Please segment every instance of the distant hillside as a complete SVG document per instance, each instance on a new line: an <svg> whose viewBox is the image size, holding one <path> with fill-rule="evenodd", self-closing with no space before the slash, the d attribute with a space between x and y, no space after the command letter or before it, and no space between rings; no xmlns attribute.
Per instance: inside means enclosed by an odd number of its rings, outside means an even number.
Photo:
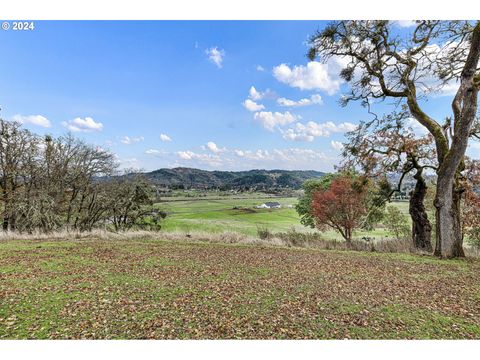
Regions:
<svg viewBox="0 0 480 360"><path fill-rule="evenodd" d="M286 188L298 189L305 180L309 179L322 177L325 173L311 170L305 171L271 170L227 171L209 171L191 168L178 167L170 169L160 169L144 174L157 185L172 188L184 188L207 189L217 188L220 189L259 189Z"/></svg>

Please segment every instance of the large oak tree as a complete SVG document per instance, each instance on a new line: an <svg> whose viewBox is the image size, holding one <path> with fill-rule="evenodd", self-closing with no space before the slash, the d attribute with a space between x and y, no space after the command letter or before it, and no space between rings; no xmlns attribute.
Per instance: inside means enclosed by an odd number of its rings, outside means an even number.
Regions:
<svg viewBox="0 0 480 360"><path fill-rule="evenodd" d="M340 75L350 84L351 92L343 98L345 105L350 101L360 100L370 108L372 101L390 99L407 106L413 118L426 128L434 140L438 164L437 177L437 190L434 204L436 209L436 241L435 254L442 257L449 258L464 256L460 206L463 189L460 180L460 173L463 169L464 156L477 112L480 81L479 63L480 53L480 22L458 21L417 21L416 26L408 35L396 33L390 21L335 21L311 38L309 56L312 60L318 57L325 62L332 57L338 57L344 60L346 64ZM422 97L433 91L439 91L456 79L458 83L458 89L452 99L452 114L446 114L447 121L443 123L429 114L422 105Z"/></svg>

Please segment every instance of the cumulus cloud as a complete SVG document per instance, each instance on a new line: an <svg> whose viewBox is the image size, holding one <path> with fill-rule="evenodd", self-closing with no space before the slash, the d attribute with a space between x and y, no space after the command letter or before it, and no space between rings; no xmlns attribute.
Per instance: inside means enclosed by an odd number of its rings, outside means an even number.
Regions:
<svg viewBox="0 0 480 360"><path fill-rule="evenodd" d="M272 168L279 167L287 169L290 168L319 168L321 163L329 158L322 152L310 149L289 148L287 149L281 149L265 150L261 149L255 150L236 150L235 153L237 156L242 158L242 163L252 166L268 167Z"/></svg>
<svg viewBox="0 0 480 360"><path fill-rule="evenodd" d="M160 140L163 142L169 142L173 140L167 135L165 134L160 134Z"/></svg>
<svg viewBox="0 0 480 360"><path fill-rule="evenodd" d="M277 112L271 113L273 112L269 112L261 111L263 112L258 112L254 114L254 119L259 122L269 131L273 131L276 126L284 126L296 121L298 117L295 115L287 111L285 113Z"/></svg>
<svg viewBox="0 0 480 360"><path fill-rule="evenodd" d="M124 144L129 145L137 143L144 141L144 137L143 136L135 137L124 136L120 141Z"/></svg>
<svg viewBox="0 0 480 360"><path fill-rule="evenodd" d="M317 104L321 105L323 103L322 100L321 96L317 94L313 94L310 98L304 98L297 101L288 99L283 97L278 99L277 98L277 102L280 106L289 107L299 107L312 105Z"/></svg>
<svg viewBox="0 0 480 360"><path fill-rule="evenodd" d="M223 60L225 56L225 51L222 49L218 49L218 47L211 47L213 48L206 49L205 52L207 54L209 61L210 61L215 64L218 68L222 68L222 67Z"/></svg>
<svg viewBox="0 0 480 360"><path fill-rule="evenodd" d="M255 87L254 86L251 86L250 90L249 88L249 96L252 100L257 101L263 99L263 98L265 95L264 93L257 91Z"/></svg>
<svg viewBox="0 0 480 360"><path fill-rule="evenodd" d="M257 65L256 68L256 70L260 72L264 72L265 70L265 68L260 65Z"/></svg>
<svg viewBox="0 0 480 360"><path fill-rule="evenodd" d="M178 150L177 155L180 159L189 161L196 160L198 163L206 165L213 167L222 165L222 160L218 155L206 154L196 153L188 150L186 151L179 151Z"/></svg>
<svg viewBox="0 0 480 360"><path fill-rule="evenodd" d="M248 99L247 99L241 104L248 110L254 112L259 111L265 109L265 106L261 104L257 104L255 101Z"/></svg>
<svg viewBox="0 0 480 360"><path fill-rule="evenodd" d="M343 148L343 144L340 142L332 140L331 143L331 147L336 150L342 150Z"/></svg>
<svg viewBox="0 0 480 360"><path fill-rule="evenodd" d="M339 161L337 157L328 156L320 150L295 148L275 149L259 149L255 150L239 149L226 150L218 153L205 153L188 150L180 151L176 152L176 166L190 166L202 168L206 167L214 169L234 170L258 168L267 169L315 169L327 171L333 170L333 164Z"/></svg>
<svg viewBox="0 0 480 360"><path fill-rule="evenodd" d="M193 152L189 151L178 151L177 154L181 159L186 160L191 160L194 154Z"/></svg>
<svg viewBox="0 0 480 360"><path fill-rule="evenodd" d="M72 120L62 122L63 126L67 128L69 130L73 132L86 132L101 131L103 128L103 124L99 122L94 121L94 119L90 117L87 117L83 119L79 117L76 118Z"/></svg>
<svg viewBox="0 0 480 360"><path fill-rule="evenodd" d="M341 133L345 132L352 131L356 129L356 125L348 122L345 122L338 125L330 121L323 123L318 123L311 121L305 124L298 123L293 127L283 131L283 138L287 140L298 141L306 141L311 142L317 137L327 137L331 135L331 133Z"/></svg>
<svg viewBox="0 0 480 360"><path fill-rule="evenodd" d="M206 144L206 148L212 152L214 153L218 153L226 151L226 148L218 148L218 147L214 142L210 141Z"/></svg>
<svg viewBox="0 0 480 360"><path fill-rule="evenodd" d="M306 66L301 65L299 66L290 67L286 64L281 64L273 68L273 74L276 79L281 82L287 84L292 87L298 88L302 90L321 90L326 92L327 94L332 95L338 91L343 81L338 75L340 70L343 65L343 61L337 58L333 58L325 64L314 61L308 62Z"/></svg>
<svg viewBox="0 0 480 360"><path fill-rule="evenodd" d="M15 114L12 119L17 122L24 124L29 124L47 128L51 127L51 122L45 117L41 115L25 115Z"/></svg>

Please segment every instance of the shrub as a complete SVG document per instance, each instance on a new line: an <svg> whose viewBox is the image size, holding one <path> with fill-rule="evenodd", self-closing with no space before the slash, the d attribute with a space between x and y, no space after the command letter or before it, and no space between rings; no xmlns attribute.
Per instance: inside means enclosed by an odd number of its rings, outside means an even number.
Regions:
<svg viewBox="0 0 480 360"><path fill-rule="evenodd" d="M264 226L257 226L257 234L259 238L263 240L270 239L272 236L272 234L268 228Z"/></svg>
<svg viewBox="0 0 480 360"><path fill-rule="evenodd" d="M384 224L388 231L398 239L409 236L410 230L408 225L408 221L407 216L400 211L396 206L388 206L386 210L387 210L384 218Z"/></svg>
<svg viewBox="0 0 480 360"><path fill-rule="evenodd" d="M315 232L313 233L302 233L298 232L293 228L289 230L290 231L275 234L275 237L281 239L284 244L288 246L303 247L318 247L321 242L325 241L320 233Z"/></svg>
<svg viewBox="0 0 480 360"><path fill-rule="evenodd" d="M467 242L470 246L476 250L480 250L480 228L472 228L467 231L468 238L467 236Z"/></svg>

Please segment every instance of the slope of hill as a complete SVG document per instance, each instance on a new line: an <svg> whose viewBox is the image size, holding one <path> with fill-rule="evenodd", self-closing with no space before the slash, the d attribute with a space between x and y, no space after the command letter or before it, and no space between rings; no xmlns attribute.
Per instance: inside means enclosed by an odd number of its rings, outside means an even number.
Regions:
<svg viewBox="0 0 480 360"><path fill-rule="evenodd" d="M250 189L287 188L298 189L305 180L309 179L322 177L325 173L311 170L306 171L272 170L227 171L210 171L191 168L178 167L170 169L160 169L144 174L157 185L172 188L179 187L205 189L213 188L230 189Z"/></svg>

